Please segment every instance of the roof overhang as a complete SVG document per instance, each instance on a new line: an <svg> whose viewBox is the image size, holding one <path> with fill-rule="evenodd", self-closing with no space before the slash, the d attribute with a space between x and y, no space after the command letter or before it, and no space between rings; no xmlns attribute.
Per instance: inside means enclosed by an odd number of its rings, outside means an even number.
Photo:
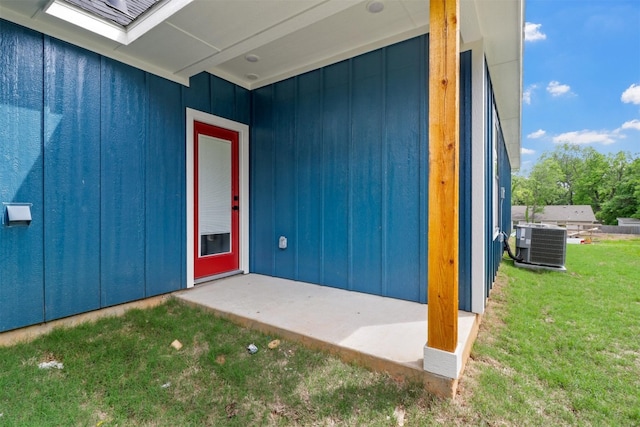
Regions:
<svg viewBox="0 0 640 427"><path fill-rule="evenodd" d="M428 32L429 24L429 0L166 0L141 20L114 38L105 37L49 14L44 9L55 0L0 0L0 17L6 19L188 86L190 76L206 71L249 89L253 89ZM497 109L512 167L517 170L520 164L520 145L524 0L461 0L461 37L463 44L482 40L488 67L492 79ZM385 7L379 13L372 13L371 2L381 3Z"/></svg>
<svg viewBox="0 0 640 427"><path fill-rule="evenodd" d="M508 154L511 161L511 167L515 170L520 169L521 141L522 94L524 24L524 1L506 2L502 0L478 0L480 20L483 27L488 28L483 33L487 35L486 52L486 57L495 95L496 103Z"/></svg>

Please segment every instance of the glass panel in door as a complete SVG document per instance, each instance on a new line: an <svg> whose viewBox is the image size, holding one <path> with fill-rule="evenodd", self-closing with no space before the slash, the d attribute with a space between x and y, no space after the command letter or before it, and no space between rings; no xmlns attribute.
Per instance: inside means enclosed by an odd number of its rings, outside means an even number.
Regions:
<svg viewBox="0 0 640 427"><path fill-rule="evenodd" d="M199 221L198 225L200 246L199 256L205 256L231 252L231 215L232 209L231 204L232 200L231 189L231 145L229 141L200 134L199 139L198 161L199 165L198 178Z"/></svg>
<svg viewBox="0 0 640 427"><path fill-rule="evenodd" d="M194 122L194 218L194 242L195 246L194 275L196 279L239 269L239 223L238 132L199 122Z"/></svg>

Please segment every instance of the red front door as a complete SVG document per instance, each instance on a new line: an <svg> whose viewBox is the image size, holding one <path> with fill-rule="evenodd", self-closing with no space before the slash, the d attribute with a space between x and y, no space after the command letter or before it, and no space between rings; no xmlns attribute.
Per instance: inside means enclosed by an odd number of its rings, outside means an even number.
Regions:
<svg viewBox="0 0 640 427"><path fill-rule="evenodd" d="M237 270L239 266L239 199L238 132L195 121L194 126L194 234L195 255L194 266L194 275L196 279L221 273Z"/></svg>

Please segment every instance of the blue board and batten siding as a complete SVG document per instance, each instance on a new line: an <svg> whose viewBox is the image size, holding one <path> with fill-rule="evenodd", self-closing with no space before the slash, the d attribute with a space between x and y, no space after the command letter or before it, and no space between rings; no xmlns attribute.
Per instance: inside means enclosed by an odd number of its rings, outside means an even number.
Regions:
<svg viewBox="0 0 640 427"><path fill-rule="evenodd" d="M495 131L494 122L494 106L493 93L488 68L485 68L486 99L484 100L485 104L485 135L484 139L485 147L485 168L486 173L485 180L485 184L486 191L484 195L485 199L485 216L486 220L484 234L485 232L486 252L484 261L485 263L485 278L484 282L486 295L490 293L496 271L494 267L495 251L493 215L492 211L493 207L493 189L495 185L493 177L493 135Z"/></svg>
<svg viewBox="0 0 640 427"><path fill-rule="evenodd" d="M487 114L485 118L485 150L488 154L485 159L486 180L485 207L485 216L488 220L485 226L485 238L488 243L485 261L486 273L485 281L486 295L490 294L503 254L503 244L501 239L495 236L495 230L493 222L493 213L496 208L499 231L509 235L511 231L511 167L497 112L498 123L495 122L494 111L496 111L495 102L489 71L485 67L485 82L487 89L487 96L485 100L485 110ZM493 145L494 136L496 140L497 164L493 163ZM493 191L498 191L498 206L494 206ZM495 189L494 175L497 171L498 178L498 189ZM501 193L501 189L504 189L504 198Z"/></svg>
<svg viewBox="0 0 640 427"><path fill-rule="evenodd" d="M251 125L250 186L251 214L250 269L255 272L426 303L428 186L427 85L428 38L424 35L251 92L204 72L192 78L188 88L0 19L0 202L31 202L33 221L29 227L0 227L0 332L176 290L186 286L185 111L187 107ZM461 55L460 224L460 309L471 310L471 52ZM500 148L500 180L510 198L508 161L502 141ZM487 270L492 279L498 262L498 247L491 239ZM290 246L284 250L277 249L278 236L287 236Z"/></svg>
<svg viewBox="0 0 640 427"><path fill-rule="evenodd" d="M0 331L43 321L44 298L43 231L43 164L42 160L43 142L42 122L43 90L43 49L42 36L22 28L13 26L9 28L0 21L0 98L0 197L2 202L34 202L31 213L35 220L29 228L0 228Z"/></svg>
<svg viewBox="0 0 640 427"><path fill-rule="evenodd" d="M427 81L428 37L422 36L252 91L251 178L251 271L269 275L426 303L427 202L428 198ZM461 232L466 234L460 246L460 309L471 310L470 276L471 96L471 52L465 52L461 59ZM277 248L280 235L288 239L288 249Z"/></svg>
<svg viewBox="0 0 640 427"><path fill-rule="evenodd" d="M28 201L46 209L45 216L34 217L34 224L44 220L44 235L40 242L45 248L44 288L46 307L44 311L45 321L80 312L96 309L101 306L100 282L100 241L101 234L100 211L101 177L100 173L101 127L100 113L101 89L101 57L66 44L58 43L49 38L44 38L44 55L47 72L44 91L44 159L45 173L43 202L32 196L20 201ZM15 248L20 253L24 251L19 241ZM37 234L31 227L24 232ZM6 285L16 286L14 282Z"/></svg>
<svg viewBox="0 0 640 427"><path fill-rule="evenodd" d="M460 173L459 182L459 239L458 244L459 248L459 309L471 312L472 298L471 286L472 282L472 244L472 200L473 187L472 182L472 116L471 112L472 100L472 88L471 83L472 59L471 50L461 54L460 75L460 143L459 166Z"/></svg>
<svg viewBox="0 0 640 427"><path fill-rule="evenodd" d="M248 124L250 112L248 91L211 75L203 74L194 77L189 88L5 21L0 20L0 202L32 202L32 224L27 227L0 227L0 332L176 290L186 286L185 231L185 108L189 107Z"/></svg>

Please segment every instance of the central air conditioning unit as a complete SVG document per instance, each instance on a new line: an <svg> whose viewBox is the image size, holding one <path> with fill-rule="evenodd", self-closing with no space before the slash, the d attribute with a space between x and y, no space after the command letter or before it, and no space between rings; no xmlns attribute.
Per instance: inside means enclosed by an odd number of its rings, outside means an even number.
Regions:
<svg viewBox="0 0 640 427"><path fill-rule="evenodd" d="M557 226L542 224L521 224L516 226L516 258L515 265L519 267L532 268L538 268L557 271L565 271L566 247L567 234L566 229Z"/></svg>

